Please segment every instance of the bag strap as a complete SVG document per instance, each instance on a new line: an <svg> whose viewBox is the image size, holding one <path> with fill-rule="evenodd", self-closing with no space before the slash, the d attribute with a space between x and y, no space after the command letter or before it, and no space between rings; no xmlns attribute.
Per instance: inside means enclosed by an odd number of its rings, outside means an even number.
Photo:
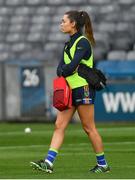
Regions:
<svg viewBox="0 0 135 180"><path fill-rule="evenodd" d="M68 48L70 43L69 41L65 43L64 50L67 54L70 60L72 60L71 54L70 53L70 49Z"/></svg>

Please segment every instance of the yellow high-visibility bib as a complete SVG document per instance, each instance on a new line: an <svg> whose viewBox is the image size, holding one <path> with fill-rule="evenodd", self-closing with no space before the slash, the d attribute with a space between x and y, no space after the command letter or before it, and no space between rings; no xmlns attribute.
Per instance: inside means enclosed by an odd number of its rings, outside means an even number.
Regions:
<svg viewBox="0 0 135 180"><path fill-rule="evenodd" d="M88 85L87 81L83 78L79 76L77 71L75 71L74 74L67 77L66 78L66 79L68 83L71 88L72 89L73 89L87 85ZM70 54L72 59L74 58L74 55L76 50L76 46L80 39L81 40L83 38L84 38L88 39L84 36L80 36L80 37L76 39L76 40L70 49ZM90 58L88 60L82 59L80 63L87 65L87 66L92 68L93 66L93 51L90 52L92 52ZM71 61L70 59L66 52L64 50L64 60L65 64L69 64L72 60Z"/></svg>

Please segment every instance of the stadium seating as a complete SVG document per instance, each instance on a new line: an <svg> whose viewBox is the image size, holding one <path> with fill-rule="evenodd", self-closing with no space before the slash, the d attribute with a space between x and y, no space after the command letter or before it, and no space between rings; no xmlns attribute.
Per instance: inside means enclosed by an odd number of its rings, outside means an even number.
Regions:
<svg viewBox="0 0 135 180"><path fill-rule="evenodd" d="M87 11L90 15L93 23L93 27L95 34L95 38L97 42L97 46L94 49L95 61L99 61L103 59L107 58L111 59L111 56L115 56L110 54L114 51L123 51L123 53L116 58L122 59L126 58L128 59L133 59L134 53L135 52L131 53L135 47L135 37L134 33L135 25L135 0L119 0L115 1L107 0L64 0L0 0L0 62L10 58L15 57L19 58L26 57L31 57L36 56L36 58L45 61L46 59L50 61L53 57L57 62L60 58L64 41L69 37L64 35L59 31L59 24L63 15L66 11L75 9L78 10L83 10Z"/></svg>
<svg viewBox="0 0 135 180"><path fill-rule="evenodd" d="M109 52L107 56L107 59L110 60L125 60L126 58L126 52L123 50L113 50Z"/></svg>
<svg viewBox="0 0 135 180"><path fill-rule="evenodd" d="M125 61L115 60L111 60L109 61L102 61L98 63L97 68L101 69L106 75L109 79L116 79L114 80L123 79L129 79L127 80L135 79L135 71L134 69L135 65L135 61Z"/></svg>
<svg viewBox="0 0 135 180"><path fill-rule="evenodd" d="M135 50L131 51L130 50L127 54L127 60L135 60Z"/></svg>

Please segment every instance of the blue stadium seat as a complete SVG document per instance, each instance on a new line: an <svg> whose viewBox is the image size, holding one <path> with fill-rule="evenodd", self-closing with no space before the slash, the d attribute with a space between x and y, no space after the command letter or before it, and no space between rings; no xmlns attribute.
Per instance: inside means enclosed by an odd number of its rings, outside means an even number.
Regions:
<svg viewBox="0 0 135 180"><path fill-rule="evenodd" d="M98 62L97 64L97 68L101 69L107 76L107 77L111 79L114 79L119 80L117 79L135 78L135 61L121 61L117 60L115 61L106 61Z"/></svg>

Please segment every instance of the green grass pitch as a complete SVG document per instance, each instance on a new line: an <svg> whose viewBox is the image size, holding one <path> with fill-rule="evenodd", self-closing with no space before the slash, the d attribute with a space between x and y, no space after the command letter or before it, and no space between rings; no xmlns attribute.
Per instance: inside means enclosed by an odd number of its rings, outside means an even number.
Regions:
<svg viewBox="0 0 135 180"><path fill-rule="evenodd" d="M98 129L103 139L105 150L105 154L111 168L111 172L104 174L93 174L89 172L89 169L94 166L96 162L94 153L87 137L82 129L80 124L70 124L66 132L65 139L64 143L60 150L56 162L55 160L54 173L52 174L47 174L43 172L33 170L28 163L33 160L38 160L43 158L47 152L49 147L50 142L54 127L54 124L37 123L33 124L15 123L1 123L0 126L0 179L73 179L124 179L135 178L135 123L123 124L113 124L111 123L97 124ZM32 133L28 134L24 133L24 128L29 126L32 130Z"/></svg>

